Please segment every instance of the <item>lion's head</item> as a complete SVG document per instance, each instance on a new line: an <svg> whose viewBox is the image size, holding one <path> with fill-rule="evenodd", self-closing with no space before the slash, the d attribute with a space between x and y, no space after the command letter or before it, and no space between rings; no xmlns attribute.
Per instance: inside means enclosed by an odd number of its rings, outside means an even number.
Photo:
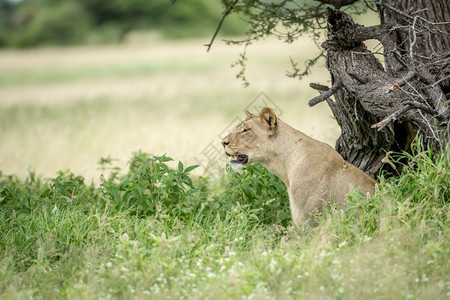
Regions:
<svg viewBox="0 0 450 300"><path fill-rule="evenodd" d="M270 153L270 146L277 131L277 118L274 112L269 108L263 108L257 117L247 111L246 114L246 119L242 122L227 136L223 139L222 144L224 146L225 152L231 159L230 163L237 165L245 165L252 162L263 162L265 158L269 157Z"/></svg>

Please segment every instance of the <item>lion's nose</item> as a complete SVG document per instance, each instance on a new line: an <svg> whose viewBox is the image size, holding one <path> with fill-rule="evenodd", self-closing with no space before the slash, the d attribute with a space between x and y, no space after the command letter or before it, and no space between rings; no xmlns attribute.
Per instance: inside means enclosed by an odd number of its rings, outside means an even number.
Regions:
<svg viewBox="0 0 450 300"><path fill-rule="evenodd" d="M228 145L230 143L226 141L222 141L222 146L224 147Z"/></svg>

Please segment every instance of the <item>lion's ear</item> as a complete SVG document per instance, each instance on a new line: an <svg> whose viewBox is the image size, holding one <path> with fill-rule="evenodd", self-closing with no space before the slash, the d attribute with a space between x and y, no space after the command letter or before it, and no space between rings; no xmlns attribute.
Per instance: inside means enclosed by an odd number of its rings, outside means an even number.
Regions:
<svg viewBox="0 0 450 300"><path fill-rule="evenodd" d="M259 116L260 120L268 126L270 130L274 130L276 128L277 124L277 118L275 114L272 109L268 108L263 108L260 113Z"/></svg>
<svg viewBox="0 0 450 300"><path fill-rule="evenodd" d="M245 114L246 112L246 120L248 120L254 117L254 115L247 110L246 110Z"/></svg>

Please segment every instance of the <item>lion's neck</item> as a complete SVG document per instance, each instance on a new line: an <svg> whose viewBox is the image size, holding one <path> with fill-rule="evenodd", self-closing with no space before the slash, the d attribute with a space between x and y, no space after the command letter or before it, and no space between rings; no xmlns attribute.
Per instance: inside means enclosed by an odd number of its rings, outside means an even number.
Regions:
<svg viewBox="0 0 450 300"><path fill-rule="evenodd" d="M273 141L273 146L269 151L268 159L262 163L272 172L280 178L284 182L287 187L289 187L289 174L293 174L293 172L297 167L301 153L305 150L305 142L310 139L310 138L280 120L278 121L278 131Z"/></svg>

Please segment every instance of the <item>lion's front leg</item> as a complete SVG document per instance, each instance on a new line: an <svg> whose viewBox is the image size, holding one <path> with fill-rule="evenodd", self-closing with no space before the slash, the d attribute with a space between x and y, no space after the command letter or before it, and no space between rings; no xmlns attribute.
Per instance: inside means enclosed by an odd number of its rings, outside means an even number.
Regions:
<svg viewBox="0 0 450 300"><path fill-rule="evenodd" d="M319 210L319 203L323 203L323 200L317 195L308 195L304 193L300 193L295 191L288 191L289 198L290 204L291 216L294 223L297 228L310 227L314 227L318 224L316 224L311 215Z"/></svg>

